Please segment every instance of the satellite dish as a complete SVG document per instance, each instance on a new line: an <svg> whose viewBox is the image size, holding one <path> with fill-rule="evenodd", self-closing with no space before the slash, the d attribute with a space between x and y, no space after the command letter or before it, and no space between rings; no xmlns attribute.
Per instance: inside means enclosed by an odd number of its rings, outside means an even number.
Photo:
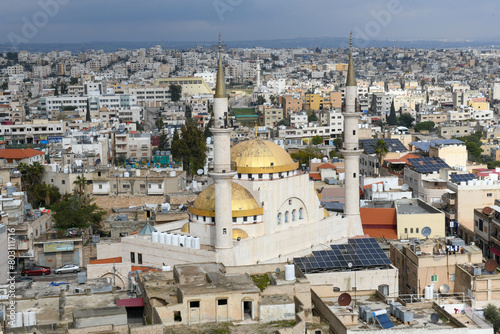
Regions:
<svg viewBox="0 0 500 334"><path fill-rule="evenodd" d="M276 267L276 274L279 274L281 270L280 270L279 266L277 269Z"/></svg>
<svg viewBox="0 0 500 334"><path fill-rule="evenodd" d="M450 286L446 284L442 284L439 288L440 293L446 294L447 293L450 291Z"/></svg>
<svg viewBox="0 0 500 334"><path fill-rule="evenodd" d="M408 184L403 184L402 188L400 189L403 191L408 191L409 187Z"/></svg>
<svg viewBox="0 0 500 334"><path fill-rule="evenodd" d="M350 295L351 294L346 293L342 293L338 298L338 304L341 306L347 306L351 303L352 299Z"/></svg>
<svg viewBox="0 0 500 334"><path fill-rule="evenodd" d="M485 268L487 271L494 272L496 270L497 266L497 262L493 259L488 259L485 264Z"/></svg>
<svg viewBox="0 0 500 334"><path fill-rule="evenodd" d="M204 170L202 169L198 169L197 172L198 175L202 175L204 172Z"/></svg>
<svg viewBox="0 0 500 334"><path fill-rule="evenodd" d="M439 315L436 313L432 313L430 319L431 322L435 324L439 321Z"/></svg>
<svg viewBox="0 0 500 334"><path fill-rule="evenodd" d="M493 210L492 208L487 206L488 207L484 207L482 212L486 215L490 215L491 214Z"/></svg>
<svg viewBox="0 0 500 334"><path fill-rule="evenodd" d="M425 237L429 237L427 236L431 235L432 231L431 228L426 226L426 227L423 228L421 232L421 234Z"/></svg>

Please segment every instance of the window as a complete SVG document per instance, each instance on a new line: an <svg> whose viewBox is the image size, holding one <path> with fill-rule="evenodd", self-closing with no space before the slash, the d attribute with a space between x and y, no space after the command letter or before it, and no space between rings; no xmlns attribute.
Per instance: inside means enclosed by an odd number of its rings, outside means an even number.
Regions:
<svg viewBox="0 0 500 334"><path fill-rule="evenodd" d="M138 264L142 264L142 254L140 253L138 253Z"/></svg>
<svg viewBox="0 0 500 334"><path fill-rule="evenodd" d="M246 217L243 217L243 221L246 222L247 222L248 218L249 217L244 216Z"/></svg>
<svg viewBox="0 0 500 334"><path fill-rule="evenodd" d="M179 311L175 311L173 312L174 314L174 321L176 322L180 322L182 321L181 312Z"/></svg>
<svg viewBox="0 0 500 334"><path fill-rule="evenodd" d="M146 188L145 184L140 184L140 189L145 189Z"/></svg>
<svg viewBox="0 0 500 334"><path fill-rule="evenodd" d="M62 184L65 184L65 180L62 180Z"/></svg>
<svg viewBox="0 0 500 334"><path fill-rule="evenodd" d="M299 211L299 219L303 219L303 208L300 208Z"/></svg>
<svg viewBox="0 0 500 334"><path fill-rule="evenodd" d="M135 263L135 253L131 252L130 255L131 263Z"/></svg>
<svg viewBox="0 0 500 334"><path fill-rule="evenodd" d="M102 184L99 184L98 188L101 189L102 189Z"/></svg>
<svg viewBox="0 0 500 334"><path fill-rule="evenodd" d="M416 233L419 233L419 228L416 228Z"/></svg>
<svg viewBox="0 0 500 334"><path fill-rule="evenodd" d="M492 197L492 193L487 193L487 197Z"/></svg>
<svg viewBox="0 0 500 334"><path fill-rule="evenodd" d="M263 174L261 173L259 173L258 176L259 179L262 179L263 178Z"/></svg>
<svg viewBox="0 0 500 334"><path fill-rule="evenodd" d="M292 221L295 221L296 219L296 210L294 210L296 209L292 210Z"/></svg>
<svg viewBox="0 0 500 334"><path fill-rule="evenodd" d="M413 228L410 228L410 233L413 233Z"/></svg>
<svg viewBox="0 0 500 334"><path fill-rule="evenodd" d="M438 280L438 275L431 275L431 282L437 282Z"/></svg>
<svg viewBox="0 0 500 334"><path fill-rule="evenodd" d="M200 306L200 301L191 301L190 304L190 308L199 308Z"/></svg>
<svg viewBox="0 0 500 334"><path fill-rule="evenodd" d="M408 232L408 228L405 228L404 231L405 234L409 233Z"/></svg>
<svg viewBox="0 0 500 334"><path fill-rule="evenodd" d="M227 229L225 228L223 228L223 235L227 235Z"/></svg>
<svg viewBox="0 0 500 334"><path fill-rule="evenodd" d="M158 187L158 189L162 189L162 184L159 184Z"/></svg>
<svg viewBox="0 0 500 334"><path fill-rule="evenodd" d="M287 210L285 213L285 223L288 223L289 221L289 213Z"/></svg>
<svg viewBox="0 0 500 334"><path fill-rule="evenodd" d="M217 302L218 306L226 305L228 304L228 300L226 299L219 299Z"/></svg>
<svg viewBox="0 0 500 334"><path fill-rule="evenodd" d="M278 225L281 224L281 213L278 213L277 218L277 223Z"/></svg>
<svg viewBox="0 0 500 334"><path fill-rule="evenodd" d="M450 282L454 282L455 280L455 274L449 274L449 280Z"/></svg>
<svg viewBox="0 0 500 334"><path fill-rule="evenodd" d="M356 178L356 173L353 173L353 178Z"/></svg>

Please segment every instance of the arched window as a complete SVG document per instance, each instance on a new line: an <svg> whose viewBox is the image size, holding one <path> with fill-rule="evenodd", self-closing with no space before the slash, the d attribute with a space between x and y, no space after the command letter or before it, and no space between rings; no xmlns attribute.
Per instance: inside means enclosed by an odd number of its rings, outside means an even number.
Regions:
<svg viewBox="0 0 500 334"><path fill-rule="evenodd" d="M287 210L285 213L285 223L288 223L289 221L289 213Z"/></svg>
<svg viewBox="0 0 500 334"><path fill-rule="evenodd" d="M299 211L299 219L303 219L303 208L300 208Z"/></svg>
<svg viewBox="0 0 500 334"><path fill-rule="evenodd" d="M278 213L277 218L277 223L278 225L281 224L281 213Z"/></svg>
<svg viewBox="0 0 500 334"><path fill-rule="evenodd" d="M292 210L292 221L295 221L296 219L296 210L294 210L296 209Z"/></svg>

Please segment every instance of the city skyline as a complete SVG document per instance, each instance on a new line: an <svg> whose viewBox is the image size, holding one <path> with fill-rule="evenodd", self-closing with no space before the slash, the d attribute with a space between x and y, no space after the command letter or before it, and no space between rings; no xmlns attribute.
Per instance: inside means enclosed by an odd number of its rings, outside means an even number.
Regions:
<svg viewBox="0 0 500 334"><path fill-rule="evenodd" d="M472 3L464 1L446 1L434 2L428 1L396 0L344 2L328 2L317 0L306 2L277 0L272 2L260 0L247 1L235 0L217 0L209 1L193 0L188 3L152 0L140 3L124 0L74 2L67 0L40 0L41 1L18 2L6 6L0 28L4 33L0 35L0 42L15 45L26 43L83 43L93 41L213 41L220 31L224 41L260 40L327 37L343 37L353 30L355 42L361 46L368 46L372 40L475 40L497 39L498 35L494 33L500 24L493 19L500 8L500 3L487 0Z"/></svg>

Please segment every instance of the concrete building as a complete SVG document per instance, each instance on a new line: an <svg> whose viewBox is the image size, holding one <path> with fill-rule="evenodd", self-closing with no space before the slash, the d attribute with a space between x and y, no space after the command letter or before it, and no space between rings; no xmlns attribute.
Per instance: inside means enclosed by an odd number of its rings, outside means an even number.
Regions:
<svg viewBox="0 0 500 334"><path fill-rule="evenodd" d="M399 282L401 294L416 294L420 295L424 294L426 286L432 286L433 291L443 292L444 287L441 289L444 284L448 285L450 294L455 291L455 280L456 266L462 264L482 262L482 252L478 247L465 245L461 239L463 245L455 247L452 243L454 239L449 239L449 243L445 243L440 239L428 239L411 242L403 241L391 243L390 248L390 258L392 262L399 270Z"/></svg>
<svg viewBox="0 0 500 334"><path fill-rule="evenodd" d="M33 164L35 162L42 164L45 162L45 153L43 152L29 148L27 149L4 149L0 150L0 167L2 168L6 167L15 168L21 163L29 165Z"/></svg>
<svg viewBox="0 0 500 334"><path fill-rule="evenodd" d="M445 237L445 216L443 212L419 199L402 199L395 201L395 203L397 222L397 234L400 239L418 238L422 238L423 234L422 233L424 228L427 227L431 229L431 234L427 236L435 238Z"/></svg>
<svg viewBox="0 0 500 334"><path fill-rule="evenodd" d="M195 95L206 95L213 94L213 92L203 78L193 77L174 77L172 78L161 78L156 81L155 86L160 87L169 87L171 84L180 85L182 86L182 96L187 97Z"/></svg>

